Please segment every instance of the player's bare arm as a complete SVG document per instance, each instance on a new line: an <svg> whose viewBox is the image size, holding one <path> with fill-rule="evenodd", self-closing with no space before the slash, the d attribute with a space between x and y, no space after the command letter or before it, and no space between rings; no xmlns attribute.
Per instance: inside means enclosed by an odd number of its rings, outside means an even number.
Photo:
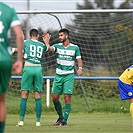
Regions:
<svg viewBox="0 0 133 133"><path fill-rule="evenodd" d="M17 72L15 73L20 73L22 71L23 63L23 52L22 51L23 49L24 35L23 35L21 27L18 25L13 28L16 35L16 40L18 51L18 56L17 60L14 64L13 67L13 71Z"/></svg>
<svg viewBox="0 0 133 133"><path fill-rule="evenodd" d="M52 48L49 44L49 42L51 37L52 36L47 33L45 31L43 34L43 40L46 45L47 46L48 46L50 52L54 52L53 46Z"/></svg>
<svg viewBox="0 0 133 133"><path fill-rule="evenodd" d="M83 66L82 59L80 58L77 59L78 65L78 71L77 69L78 76L81 76L82 74L82 68Z"/></svg>

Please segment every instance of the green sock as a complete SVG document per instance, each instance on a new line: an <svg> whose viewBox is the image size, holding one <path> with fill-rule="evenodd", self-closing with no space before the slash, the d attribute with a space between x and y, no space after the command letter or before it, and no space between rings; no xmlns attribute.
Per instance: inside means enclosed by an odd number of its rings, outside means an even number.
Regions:
<svg viewBox="0 0 133 133"><path fill-rule="evenodd" d="M5 123L6 122L0 122L0 133L4 133Z"/></svg>
<svg viewBox="0 0 133 133"><path fill-rule="evenodd" d="M36 105L36 121L39 122L40 122L41 115L42 111L42 102L41 98L37 98L39 99L35 99Z"/></svg>
<svg viewBox="0 0 133 133"><path fill-rule="evenodd" d="M25 98L21 98L20 105L20 121L24 121L25 111L26 113L26 107L27 99Z"/></svg>
<svg viewBox="0 0 133 133"><path fill-rule="evenodd" d="M59 100L56 104L54 101L54 106L56 111L59 116L59 118L63 118L62 107L60 102Z"/></svg>
<svg viewBox="0 0 133 133"><path fill-rule="evenodd" d="M63 121L66 122L67 122L70 112L71 108L71 104L66 104L64 110L64 117Z"/></svg>

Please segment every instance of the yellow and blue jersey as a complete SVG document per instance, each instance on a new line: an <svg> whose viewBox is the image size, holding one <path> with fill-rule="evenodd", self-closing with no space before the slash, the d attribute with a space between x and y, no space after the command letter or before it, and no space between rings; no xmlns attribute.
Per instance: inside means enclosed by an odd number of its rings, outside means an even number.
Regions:
<svg viewBox="0 0 133 133"><path fill-rule="evenodd" d="M118 82L118 86L120 91L120 98L123 100L129 99L133 98L133 65L131 66L124 71L119 78Z"/></svg>
<svg viewBox="0 0 133 133"><path fill-rule="evenodd" d="M125 84L133 85L133 65L131 66L124 71L119 78L122 82L127 83Z"/></svg>

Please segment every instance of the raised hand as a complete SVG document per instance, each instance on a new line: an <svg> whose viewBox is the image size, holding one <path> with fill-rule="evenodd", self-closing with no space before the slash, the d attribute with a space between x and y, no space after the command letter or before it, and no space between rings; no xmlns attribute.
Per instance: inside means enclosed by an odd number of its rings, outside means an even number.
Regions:
<svg viewBox="0 0 133 133"><path fill-rule="evenodd" d="M46 45L49 46L49 41L51 37L52 36L48 34L50 33L44 32L43 35L43 40Z"/></svg>

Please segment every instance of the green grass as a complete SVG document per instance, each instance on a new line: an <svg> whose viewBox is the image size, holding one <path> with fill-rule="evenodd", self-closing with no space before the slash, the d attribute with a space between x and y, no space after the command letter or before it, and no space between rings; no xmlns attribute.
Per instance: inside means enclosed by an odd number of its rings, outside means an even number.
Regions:
<svg viewBox="0 0 133 133"><path fill-rule="evenodd" d="M113 98L95 99L89 98L89 96L88 95L89 108L90 106L89 110L88 108L85 101L84 97L79 95L73 95L72 98L72 108L71 112L74 113L83 113L90 112L88 113L97 112L103 112L120 113L124 111L126 113L130 112L129 111L129 108L130 104L129 100L125 100L125 101L120 100L120 98ZM6 98L7 110L8 114L19 114L20 95L21 94L15 95L17 94L8 92L7 99ZM34 98L33 93L30 93L30 95L27 102L27 108L26 113L29 114L33 114L35 111L35 102ZM46 106L46 96L43 92L42 98L43 108L43 112L51 112L51 113L55 111L52 101L50 96L50 106L48 109ZM62 104L62 107L64 107L64 99L63 95L61 95L60 100ZM121 110L121 107L123 107L127 110Z"/></svg>
<svg viewBox="0 0 133 133"><path fill-rule="evenodd" d="M54 127L53 125L55 121L56 121L58 117L56 114L52 101L50 101L50 106L48 109L46 106L46 96L43 92L42 99L43 107L41 123L43 125L39 128L35 127L35 101L33 95L33 93L31 93L27 102L27 107L26 112L25 123L24 127L17 127L15 126L19 120L19 110L20 98L20 94L12 91L13 92L8 92L6 103L7 107L7 117L5 133L132 133L133 131L131 127L131 117L129 111L130 104L129 100L123 101L118 98L113 98L115 97L109 98L93 99L88 96L89 105L90 107L89 109L87 108L85 100L83 96L79 95L73 95L72 98L72 108L68 123L68 126L64 127ZM63 94L60 98L63 108L64 110L64 101ZM124 110L120 108L124 106Z"/></svg>
<svg viewBox="0 0 133 133"><path fill-rule="evenodd" d="M69 118L68 125L64 127L54 127L53 124L57 118L57 115L53 113L46 113L42 115L41 122L42 126L40 127L35 127L35 115L27 114L25 118L25 123L24 127L17 127L15 126L17 123L19 119L19 115L15 115L7 114L7 119L6 124L5 133L132 133L133 131L131 127L131 118L130 114L126 113L127 114L121 113L71 113Z"/></svg>

